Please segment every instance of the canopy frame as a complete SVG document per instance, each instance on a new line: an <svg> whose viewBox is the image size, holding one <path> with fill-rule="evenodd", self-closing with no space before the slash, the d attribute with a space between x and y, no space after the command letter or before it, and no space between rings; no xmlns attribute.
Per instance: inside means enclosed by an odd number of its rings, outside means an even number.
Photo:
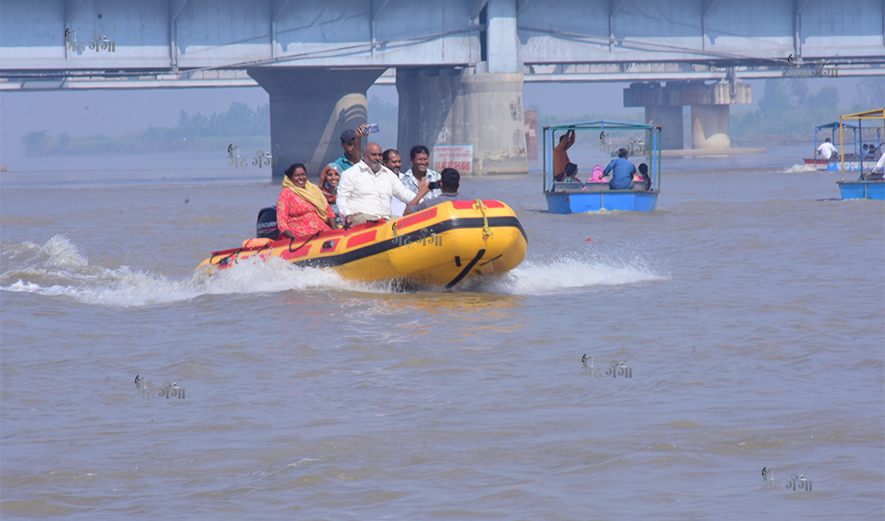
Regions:
<svg viewBox="0 0 885 521"><path fill-rule="evenodd" d="M842 141L843 131L842 122L847 119L852 120L857 120L862 142L863 140L862 124L864 119L875 120L882 120L883 126L885 126L885 108L881 108L868 111L840 116L840 145L842 181L845 182L845 175L844 142ZM862 150L858 151L860 174L860 179L863 179L863 164L864 158ZM857 141L855 138L855 148L857 148ZM878 141L881 141L881 137L879 137ZM877 147L881 144L877 142Z"/></svg>
<svg viewBox="0 0 885 521"><path fill-rule="evenodd" d="M553 177L557 174L553 172L553 160L552 153L555 146L556 131L583 130L642 130L648 133L648 143L650 147L649 156L651 184L651 191L659 191L661 180L661 137L662 127L659 125L602 120L582 122L543 126L543 166L544 192L554 192Z"/></svg>

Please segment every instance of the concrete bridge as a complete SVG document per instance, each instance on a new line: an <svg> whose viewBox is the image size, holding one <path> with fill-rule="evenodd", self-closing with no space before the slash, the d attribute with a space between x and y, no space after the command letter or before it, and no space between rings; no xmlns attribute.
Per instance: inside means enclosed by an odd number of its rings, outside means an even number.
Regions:
<svg viewBox="0 0 885 521"><path fill-rule="evenodd" d="M400 96L398 148L405 152L413 145L474 144L475 173L519 173L527 170L521 94L524 81L636 81L623 98L627 106L646 106L646 118L664 126L669 148L681 148L682 105L691 104L695 147L720 147L728 142L728 105L750 101L749 87L740 78L780 77L790 73L828 70L839 75L885 75L885 3L881 0L426 0L417 3L401 0L252 0L0 0L0 89L125 88L261 85L270 94L272 143L279 145L280 167L308 157L312 171L341 154L337 135L366 121L366 91L374 82L395 82Z"/></svg>

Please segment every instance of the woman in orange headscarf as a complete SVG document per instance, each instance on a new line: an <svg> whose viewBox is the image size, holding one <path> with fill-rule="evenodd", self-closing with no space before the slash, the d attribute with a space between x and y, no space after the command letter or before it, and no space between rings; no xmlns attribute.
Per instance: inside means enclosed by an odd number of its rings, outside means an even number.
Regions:
<svg viewBox="0 0 885 521"><path fill-rule="evenodd" d="M335 214L319 187L307 181L306 169L303 164L297 163L290 166L286 171L277 205L277 226L283 235L290 238L309 236L321 231L327 231L337 228L335 221Z"/></svg>

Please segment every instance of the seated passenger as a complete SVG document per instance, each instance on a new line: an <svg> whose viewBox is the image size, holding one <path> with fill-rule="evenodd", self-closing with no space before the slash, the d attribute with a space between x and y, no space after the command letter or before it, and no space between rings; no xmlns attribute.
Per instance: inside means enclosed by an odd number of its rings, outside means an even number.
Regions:
<svg viewBox="0 0 885 521"><path fill-rule="evenodd" d="M573 163L569 163L566 167L566 173L565 171L566 176L564 180L566 182L582 183L576 176L578 172L578 166Z"/></svg>
<svg viewBox="0 0 885 521"><path fill-rule="evenodd" d="M620 148L618 154L619 157L611 162L604 170L604 175L613 172L609 187L613 190L630 190L632 187L632 177L636 170L635 166L628 160L628 152L626 148Z"/></svg>
<svg viewBox="0 0 885 521"><path fill-rule="evenodd" d="M420 181L426 178L431 184L441 180L439 173L429 168L429 151L424 145L415 145L410 151L411 168L407 171L399 176L401 183L408 189L414 193L417 193ZM431 189L429 193L425 196L425 200L439 197L441 189Z"/></svg>
<svg viewBox="0 0 885 521"><path fill-rule="evenodd" d="M604 182L604 176L603 169L600 165L596 165L593 170L591 177L587 182Z"/></svg>
<svg viewBox="0 0 885 521"><path fill-rule="evenodd" d="M342 219L337 206L337 189L340 181L341 167L336 163L330 163L322 171L319 181L319 186L324 196L336 215L336 223L339 227L342 226Z"/></svg>
<svg viewBox="0 0 885 521"><path fill-rule="evenodd" d="M838 151L831 142L830 138L825 138L825 142L818 146L817 153L823 156L823 158L828 160L833 159L835 155L838 155Z"/></svg>
<svg viewBox="0 0 885 521"><path fill-rule="evenodd" d="M578 169L577 165L573 163L568 163L565 167L565 171L554 178L554 181L559 182L576 182L580 183L581 181L575 177L577 173Z"/></svg>
<svg viewBox="0 0 885 521"><path fill-rule="evenodd" d="M880 174L885 173L885 154L881 154L877 162L872 171L874 173L878 173Z"/></svg>
<svg viewBox="0 0 885 521"><path fill-rule="evenodd" d="M459 192L460 182L460 175L458 171L452 168L445 168L441 174L441 193L439 197L429 200L426 198L419 203L407 208L404 215L415 213L449 200L459 200L472 199L468 195Z"/></svg>
<svg viewBox="0 0 885 521"><path fill-rule="evenodd" d="M406 203L407 207L418 203L424 195L429 192L429 182L426 177L420 181L418 195L412 192L402 184L395 174L382 164L382 151L380 145L370 142L366 148L363 160L343 172L338 190L338 207L344 218L345 227L374 220L391 218L391 199L395 197Z"/></svg>
<svg viewBox="0 0 885 521"><path fill-rule="evenodd" d="M286 171L277 205L277 226L283 235L291 239L298 237L310 236L322 231L328 231L336 228L334 212L319 188L307 180L306 169L303 164L297 163L290 166Z"/></svg>
<svg viewBox="0 0 885 521"><path fill-rule="evenodd" d="M566 165L571 162L566 151L575 143L575 131L573 129L568 131L560 137L559 143L554 149L552 155L555 180L559 183L563 177L566 169Z"/></svg>
<svg viewBox="0 0 885 521"><path fill-rule="evenodd" d="M641 163L638 168L639 172L640 180L645 182L644 190L651 190L651 181L650 177L648 173L648 165L644 163Z"/></svg>

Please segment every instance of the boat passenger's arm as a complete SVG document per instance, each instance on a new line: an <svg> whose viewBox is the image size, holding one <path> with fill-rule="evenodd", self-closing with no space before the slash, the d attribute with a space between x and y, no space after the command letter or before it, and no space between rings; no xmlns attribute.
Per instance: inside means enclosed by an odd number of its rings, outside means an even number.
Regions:
<svg viewBox="0 0 885 521"><path fill-rule="evenodd" d="M356 129L355 134L355 147L354 149L357 156L355 160L348 158L355 164L359 162L362 158L361 140L363 136L368 136L369 132L366 130L368 126L367 124L362 124Z"/></svg>
<svg viewBox="0 0 885 521"><path fill-rule="evenodd" d="M327 204L327 208L326 209L328 218L327 219L327 223L332 230L337 229L337 217L335 212L331 205Z"/></svg>
<svg viewBox="0 0 885 521"><path fill-rule="evenodd" d="M419 188L418 193L411 201L407 203L407 207L403 215L407 215L416 211L414 207L418 205L423 197L430 191L429 186L429 182L426 176L419 182Z"/></svg>
<svg viewBox="0 0 885 521"><path fill-rule="evenodd" d="M417 195L407 188L401 181L397 179L395 175L390 176L393 195L398 199L407 205L407 207L413 204L417 204L412 202ZM419 183L419 194L421 184L427 181L427 176L425 176L423 180ZM418 196L419 201L423 195Z"/></svg>
<svg viewBox="0 0 885 521"><path fill-rule="evenodd" d="M614 160L609 163L609 164L603 171L603 176L608 175L613 169L615 164ZM339 194L340 192L340 187L339 189Z"/></svg>
<svg viewBox="0 0 885 521"><path fill-rule="evenodd" d="M568 149L575 143L575 130L573 129L569 131L568 130L567 136L568 135L566 142L567 142L564 148L567 150Z"/></svg>

